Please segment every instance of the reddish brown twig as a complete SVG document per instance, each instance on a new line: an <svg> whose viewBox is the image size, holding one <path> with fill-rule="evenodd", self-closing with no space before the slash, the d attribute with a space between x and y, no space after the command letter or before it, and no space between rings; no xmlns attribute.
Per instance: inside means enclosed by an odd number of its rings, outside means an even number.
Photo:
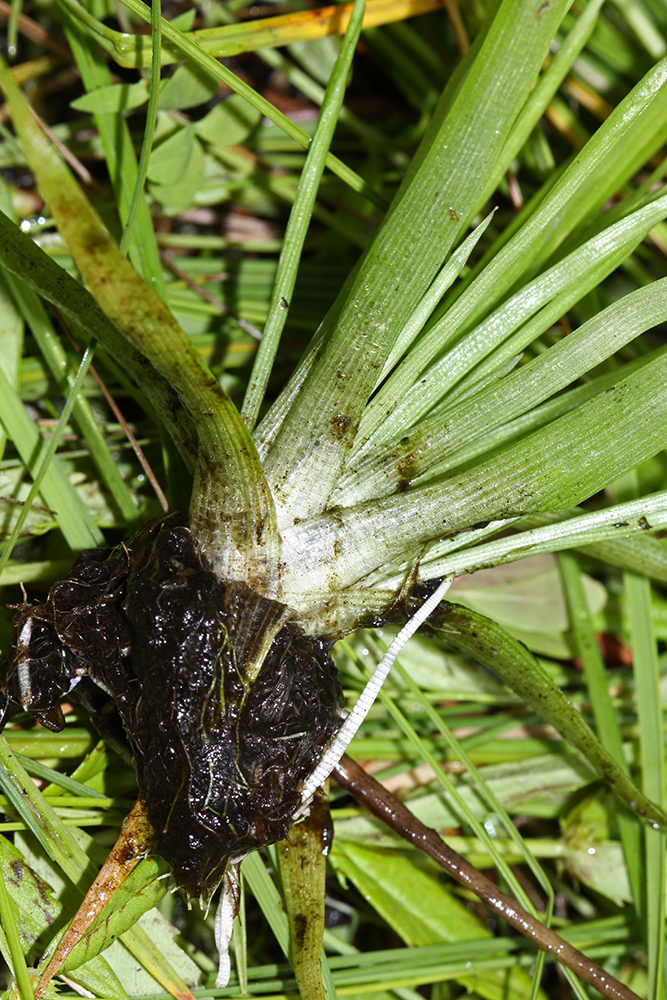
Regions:
<svg viewBox="0 0 667 1000"><path fill-rule="evenodd" d="M196 282L174 262L172 255L164 250L160 250L160 257L163 262L177 277L185 282L194 292L214 306L223 314L229 315L244 331L258 341L262 339L262 333L254 326L231 311L225 303Z"/></svg>
<svg viewBox="0 0 667 1000"><path fill-rule="evenodd" d="M440 865L458 882L475 893L489 908L596 989L602 996L611 1000L641 1000L634 992L614 978L526 911L448 846L436 831L424 825L396 798L345 754L333 772L334 780L388 827L428 855Z"/></svg>
<svg viewBox="0 0 667 1000"><path fill-rule="evenodd" d="M100 388L106 401L111 409L122 428L134 452L162 507L166 513L169 509L169 504L142 449L119 408L103 381L92 364L89 371Z"/></svg>

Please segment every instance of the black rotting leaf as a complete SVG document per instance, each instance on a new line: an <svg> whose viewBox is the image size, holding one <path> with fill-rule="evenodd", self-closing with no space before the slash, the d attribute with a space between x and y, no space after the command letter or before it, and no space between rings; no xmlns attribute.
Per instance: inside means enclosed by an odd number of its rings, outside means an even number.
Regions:
<svg viewBox="0 0 667 1000"><path fill-rule="evenodd" d="M136 765L140 796L155 832L153 849L172 865L176 879L190 897L209 897L231 860L285 836L301 800L301 786L339 727L340 686L327 640L310 637L290 621L286 606L258 595L245 583L222 580L203 564L183 514L170 514L148 525L130 541L110 550L88 550L79 556L69 576L53 586L43 606L21 605L0 691L0 726L22 709L32 712L46 727L60 731L64 723L58 700L64 693L86 705L103 734L116 744L125 737Z"/></svg>

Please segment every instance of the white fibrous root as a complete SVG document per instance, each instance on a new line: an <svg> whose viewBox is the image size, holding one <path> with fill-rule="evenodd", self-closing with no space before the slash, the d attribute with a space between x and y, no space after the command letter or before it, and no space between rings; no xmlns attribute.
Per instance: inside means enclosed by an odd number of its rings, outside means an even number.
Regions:
<svg viewBox="0 0 667 1000"><path fill-rule="evenodd" d="M231 970L229 951L233 930L234 920L238 910L240 891L240 863L243 859L239 858L229 864L224 876L222 892L215 919L215 939L219 954L219 969L215 984L215 988L223 988L227 986L230 978Z"/></svg>
<svg viewBox="0 0 667 1000"><path fill-rule="evenodd" d="M302 817L314 793L331 774L363 722L374 702L392 666L405 644L434 611L449 589L454 579L453 575L444 578L438 587L399 632L378 664L356 703L318 764L304 784L302 792L302 804L294 819Z"/></svg>

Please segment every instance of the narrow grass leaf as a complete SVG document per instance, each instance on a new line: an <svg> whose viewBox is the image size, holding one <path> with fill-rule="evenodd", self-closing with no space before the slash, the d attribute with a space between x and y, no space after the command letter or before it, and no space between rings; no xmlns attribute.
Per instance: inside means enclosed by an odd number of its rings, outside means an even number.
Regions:
<svg viewBox="0 0 667 1000"><path fill-rule="evenodd" d="M634 175L640 165L664 144L667 127L667 60L663 59L648 72L593 135L576 157L556 179L550 178L545 190L527 206L516 221L520 228L508 239L504 234L480 264L481 273L473 272L456 305L456 316L465 316L468 327L476 324L521 281L525 281L539 271L571 232L581 232L583 220L595 216L598 228L605 223L597 210ZM628 209L634 207L631 200L627 205Z"/></svg>
<svg viewBox="0 0 667 1000"><path fill-rule="evenodd" d="M562 5L554 3L536 25L534 6L505 4L498 11L484 41L482 52L465 80L435 142L431 143L409 183L402 186L379 232L356 271L350 288L346 286L324 321L315 347L316 357L297 396L292 394L289 383L285 391L292 402L268 453L262 455L269 483L278 499L279 523L286 525L324 509L345 458L352 445L362 413L393 344L469 222L477 193L493 166L521 104L525 90L536 77L550 39L562 13ZM505 39L511 34L521 52L522 60L508 60ZM398 286L405 291L399 298L394 293Z"/></svg>
<svg viewBox="0 0 667 1000"><path fill-rule="evenodd" d="M8 884L22 883L24 874L26 875L24 890L28 890L27 898L28 908L32 909L34 897L34 885L32 895L28 889L29 875L22 864L22 859L14 852L14 857L8 867L6 856L10 846L3 836L2 841L2 858L1 862L3 870L0 874L0 915L6 946L3 950L5 959L9 963L16 980L22 1000L33 1000L34 993L24 954L25 942L21 941L17 924L17 917L19 917L19 903L11 899Z"/></svg>
<svg viewBox="0 0 667 1000"><path fill-rule="evenodd" d="M193 17L181 19L181 14L170 21L171 26L183 33L188 32L185 40L213 58L231 56L269 47L281 47L299 40L324 38L334 33L345 34L354 7L349 3L308 11L295 11L288 14L255 20L251 25L241 23L191 32ZM150 64L151 50L149 41L141 34L129 35L110 28L81 7L81 21L121 66L138 69ZM434 11L434 0L369 0L363 27L368 28ZM162 63L166 64L183 61L183 46L172 33L162 55ZM67 0L67 6L73 10L77 9L71 0Z"/></svg>
<svg viewBox="0 0 667 1000"><path fill-rule="evenodd" d="M515 158L520 152L565 78L595 29L604 0L594 0L588 2L576 19L572 28L559 45L548 66L531 92L514 125L499 161L497 170L491 178L479 199L479 207L486 204Z"/></svg>
<svg viewBox="0 0 667 1000"><path fill-rule="evenodd" d="M23 343L23 320L7 285L5 275L1 275L0 280L0 366L8 383L14 391L18 391L20 375L20 361ZM0 429L0 460L3 455L8 436L3 425Z"/></svg>
<svg viewBox="0 0 667 1000"><path fill-rule="evenodd" d="M171 44L174 61L182 61L184 54L235 92L244 96L247 101L274 122L304 149L309 149L310 139L307 133L278 110L274 106L202 48L193 38L181 31L173 23L162 19L163 40L163 60L169 61L166 55ZM328 154L327 167L354 190L366 197L374 204L385 207L384 199L367 183L335 156ZM64 6L84 25L96 33L102 45L108 40L110 30L102 25L75 0L61 0ZM124 5L144 21L151 23L151 10L140 0L124 0ZM128 41L131 46L141 36L132 36ZM253 25L252 34L256 41L257 35ZM140 65L146 65L145 59Z"/></svg>
<svg viewBox="0 0 667 1000"><path fill-rule="evenodd" d="M0 864L3 870L3 882L15 905L14 912L18 920L18 927L22 952L34 963L35 949L49 928L61 918L63 906L44 877L44 872L37 874L32 869L20 852L3 837L0 841ZM76 979L84 988L96 990L112 1000L125 1000L126 995L119 981L105 961L99 959L89 963ZM17 976L23 996L30 996L22 982L21 977ZM8 927L8 917L3 914L3 926Z"/></svg>
<svg viewBox="0 0 667 1000"><path fill-rule="evenodd" d="M664 423L667 418L667 359L659 356L606 392L505 449L491 459L437 485L427 486L373 502L363 503L304 521L283 532L300 573L313 590L335 575L339 586L347 586L406 552L479 522L536 512L563 509L580 503L665 446Z"/></svg>
<svg viewBox="0 0 667 1000"><path fill-rule="evenodd" d="M119 246L121 253L127 253L132 241L136 226L140 227L138 241L140 246L145 231L146 219L146 204L144 193L157 118L157 109L160 85L160 77L159 70L162 39L161 30L161 0L154 0L151 10L151 36L152 58L149 88L149 98L139 163L134 181L134 187L130 204L123 222L124 226ZM161 297L165 298L164 282L160 270L160 279L155 290ZM150 239L150 255L158 255L157 242L154 235Z"/></svg>
<svg viewBox="0 0 667 1000"><path fill-rule="evenodd" d="M72 485L57 460L45 464L48 449L37 428L26 412L21 400L0 368L0 421L11 438L27 469L35 476L41 468L43 473L40 489L40 494L46 507L55 511L58 525L71 549L75 551L104 544L103 536L81 498Z"/></svg>
<svg viewBox="0 0 667 1000"><path fill-rule="evenodd" d="M568 302L559 303L555 313L560 316L588 289L586 281L588 272L593 272L595 285L606 275L600 273L605 258L611 258L612 267L619 264L667 211L667 196L600 233L518 292L427 369L427 365L456 337L460 316L446 314L407 359L395 377L391 377L373 405L385 417L373 439L373 445L402 438L407 427L413 426L467 374L543 306L570 290ZM666 300L665 286L658 282L650 298L625 302L634 319L626 340L624 316L619 317L619 329L613 330L614 314L601 312L600 327L585 324L549 354L559 371L550 370L544 385L553 377L556 381L555 392L594 366L655 322L659 322ZM495 366L517 354L551 325L555 318L549 314L539 324L521 329L521 343L513 343L501 358L494 359ZM480 397L487 413L495 413L504 386L513 384L511 376ZM469 429L478 426L478 414L473 405L471 419L464 421ZM590 337L591 363L586 364L586 349L580 343ZM551 394L545 389L533 398L535 404ZM437 418L433 418L423 436L435 431ZM530 408L530 403L522 410L508 411L508 419ZM536 362L524 377L529 383ZM575 345L579 347L579 364L573 359L578 355ZM470 439L463 435L460 444ZM457 314L457 303L451 312ZM416 445L411 439L410 450Z"/></svg>
<svg viewBox="0 0 667 1000"><path fill-rule="evenodd" d="M133 143L127 123L120 109L111 113L94 112L95 125L101 139L110 176L116 195L120 221L124 226L135 210L136 214L135 236L129 247L130 258L135 267L158 296L165 298L165 287L155 233L147 203L143 197L138 197L136 208L133 207L138 175ZM109 68L95 41L87 38L76 18L70 17L66 9L61 9L68 40L88 94L81 99L94 98L99 91L114 86Z"/></svg>
<svg viewBox="0 0 667 1000"><path fill-rule="evenodd" d="M392 492L426 472L449 454L536 406L572 383L638 336L667 318L667 279L662 279L615 302L546 351L503 378L492 382L454 407L417 423L418 417L433 405L434 399L456 380L462 353L467 353L466 366L474 365L467 338L430 372L419 380L418 391L408 392L381 427L381 438L386 440L380 451L376 435L374 452L357 468L355 479L339 488L337 498L344 504ZM469 335L476 355L485 332L479 328ZM499 333L495 315L489 322L495 336ZM410 423L417 424L409 434L404 433ZM424 402L417 399L423 390ZM517 318L516 325L520 325L524 317Z"/></svg>
<svg viewBox="0 0 667 1000"><path fill-rule="evenodd" d="M667 816L659 805L647 798L634 784L599 742L583 718L554 683L535 657L520 643L489 619L456 605L449 605L430 619L424 628L456 648L469 654L495 673L582 753L591 765L633 812L662 830L667 831Z"/></svg>
<svg viewBox="0 0 667 1000"><path fill-rule="evenodd" d="M534 908L525 891L502 857L485 828L472 811L454 783L448 776L425 741L419 737L416 731L399 707L385 691L381 689L379 697L390 715L413 745L417 753L431 768L442 787L447 798L453 805L463 821L469 824L476 835L486 847L493 862L501 876L507 881L510 889L522 906L534 913ZM400 669L397 661L392 668L409 686L424 707L428 704L416 687L409 684L409 678L405 671ZM463 766L469 767L469 771L480 790L480 794L488 801L483 780L480 779L470 759ZM507 817L510 827L514 824ZM438 729L443 730L443 725L438 725ZM491 807L495 807L497 799Z"/></svg>
<svg viewBox="0 0 667 1000"><path fill-rule="evenodd" d="M612 564L646 567L650 569L658 579L662 579L665 572L666 547L662 541L646 534L647 530L660 530L667 521L667 493L663 492L634 501L589 513L578 509L518 519L509 523L524 529L489 542L483 542L484 534L477 538L473 532L461 534L471 536L434 543L420 565L420 575L427 580L450 574L460 576L493 566L498 566L565 549L576 548L594 555L598 550L598 545L585 545L589 541L599 541L599 546L608 545ZM384 578L383 586L399 586L408 569L407 562L396 578ZM510 525L506 522L496 522L493 534ZM642 557L643 547L654 542ZM648 523L647 515L655 519L655 525Z"/></svg>
<svg viewBox="0 0 667 1000"><path fill-rule="evenodd" d="M66 399L56 427L53 432L52 439L44 453L39 467L33 475L33 482L5 547L0 556L0 575L13 550L21 530L36 499L42 483L52 462L73 408L76 399L93 356L95 346L93 342L85 351L73 384Z"/></svg>
<svg viewBox="0 0 667 1000"><path fill-rule="evenodd" d="M456 898L445 885L434 879L401 853L346 841L336 840L332 852L332 862L337 870L352 882L390 926L410 946L484 938L491 935L461 901ZM516 969L509 984L506 972L492 970L469 973L465 971L467 963L463 962L454 977L476 995L495 1000L508 988L513 998L527 1000L531 994L530 981L523 970Z"/></svg>
<svg viewBox="0 0 667 1000"><path fill-rule="evenodd" d="M289 934L288 919L279 893L269 875L258 853L254 852L246 856L242 863L241 871L251 891L261 908L273 932L280 947L287 957L289 953Z"/></svg>
<svg viewBox="0 0 667 1000"><path fill-rule="evenodd" d="M647 578L626 574L625 581L630 623L637 701L642 787L646 795L663 806L665 799L664 729L657 644L654 632L651 610L651 589ZM646 873L645 892L645 917L648 940L648 960L649 996L659 997L664 990L663 976L665 941L665 882L667 869L665 857L665 832L654 823L654 829L645 830Z"/></svg>
<svg viewBox="0 0 667 1000"><path fill-rule="evenodd" d="M74 375L70 370L67 356L43 305L38 296L12 273L7 272L5 279L35 340L51 374L63 391L72 389ZM124 481L85 395L81 392L76 396L73 413L80 430L90 449L91 456L106 487L110 492L123 518L130 523L136 519L138 511L137 504L130 490Z"/></svg>
<svg viewBox="0 0 667 1000"><path fill-rule="evenodd" d="M310 223L318 191L346 90L350 69L361 29L366 0L355 0L355 5L345 38L328 84L316 130L300 177L297 192L286 230L273 288L269 313L246 392L241 413L246 424L252 432L257 420L292 299L303 248Z"/></svg>
<svg viewBox="0 0 667 1000"><path fill-rule="evenodd" d="M53 807L41 793L13 755L5 738L0 736L0 785L7 798L50 857L54 860L72 882L82 889L94 880L96 871L86 854L56 814Z"/></svg>
<svg viewBox="0 0 667 1000"><path fill-rule="evenodd" d="M630 773L625 757L617 714L611 700L605 666L597 643L590 612L577 559L574 555L564 552L559 554L559 565L569 612L570 627L574 636L578 656L581 660L598 736L602 744L626 773ZM625 862L635 904L640 900L641 887L640 878L641 834L630 813L619 806L616 817L619 828Z"/></svg>
<svg viewBox="0 0 667 1000"><path fill-rule="evenodd" d="M452 254L437 276L408 322L399 335L380 375L378 385L382 383L394 366L408 350L442 297L466 265L471 254L492 220L495 213L491 212L473 231ZM359 440L365 433L368 437L376 427L366 427L366 418L371 408L370 405L365 411L355 443L355 452L359 446Z"/></svg>

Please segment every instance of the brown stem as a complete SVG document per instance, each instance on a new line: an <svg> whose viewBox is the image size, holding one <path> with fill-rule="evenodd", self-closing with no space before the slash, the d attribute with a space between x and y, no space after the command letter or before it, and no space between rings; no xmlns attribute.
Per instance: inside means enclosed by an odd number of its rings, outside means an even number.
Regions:
<svg viewBox="0 0 667 1000"><path fill-rule="evenodd" d="M474 892L483 902L511 925L573 971L609 1000L641 1000L637 995L523 909L492 882L450 848L434 830L424 825L396 798L345 754L333 772L334 780L391 829L435 860L458 882Z"/></svg>

